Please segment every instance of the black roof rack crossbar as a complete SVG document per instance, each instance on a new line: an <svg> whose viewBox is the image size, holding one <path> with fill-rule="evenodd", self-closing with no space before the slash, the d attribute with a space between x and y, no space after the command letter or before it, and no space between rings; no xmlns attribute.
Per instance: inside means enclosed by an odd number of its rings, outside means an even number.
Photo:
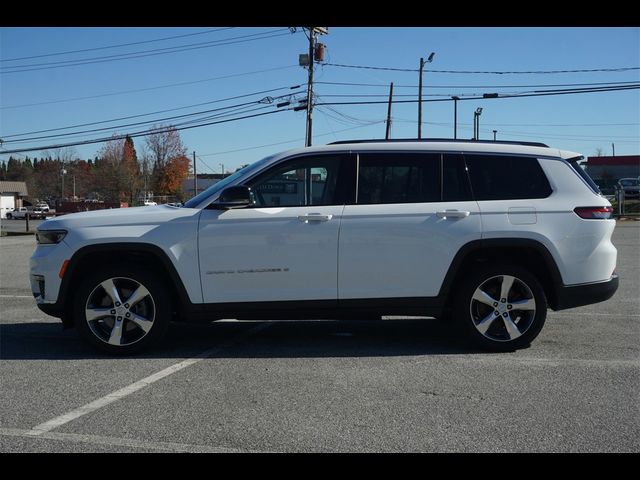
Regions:
<svg viewBox="0 0 640 480"><path fill-rule="evenodd" d="M396 143L419 142L433 143L444 142L449 142L468 143L472 144L476 143L487 144L498 144L517 145L541 147L550 148L546 144L538 142L514 141L509 141L499 140L495 141L491 140L452 139L443 138L425 139L378 139L342 140L329 143L328 145L333 145L348 144L352 143L356 144L361 143Z"/></svg>

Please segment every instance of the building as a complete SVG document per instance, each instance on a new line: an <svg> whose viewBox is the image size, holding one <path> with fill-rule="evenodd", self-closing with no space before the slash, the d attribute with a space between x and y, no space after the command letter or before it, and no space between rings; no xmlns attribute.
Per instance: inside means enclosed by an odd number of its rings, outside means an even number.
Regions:
<svg viewBox="0 0 640 480"><path fill-rule="evenodd" d="M194 191L194 180L193 175L182 181L182 191L186 200L205 190L210 186L218 182L223 178L222 174L198 174L197 179L197 192ZM225 177L229 176L228 173Z"/></svg>
<svg viewBox="0 0 640 480"><path fill-rule="evenodd" d="M640 155L626 155L624 156L606 156L588 157L587 161L584 165L589 176L601 187L606 189L612 188L620 178L635 178L640 177Z"/></svg>
<svg viewBox="0 0 640 480"><path fill-rule="evenodd" d="M0 218L6 218L6 213L13 210L14 208L23 206L23 198L28 195L27 187L25 182L15 181L0 181Z"/></svg>

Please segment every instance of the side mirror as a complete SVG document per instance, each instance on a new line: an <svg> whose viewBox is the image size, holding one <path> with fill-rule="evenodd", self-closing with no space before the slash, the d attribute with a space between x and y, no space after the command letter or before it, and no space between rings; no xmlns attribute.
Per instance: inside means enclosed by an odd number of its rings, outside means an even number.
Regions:
<svg viewBox="0 0 640 480"><path fill-rule="evenodd" d="M213 208L224 209L230 209L243 208L253 204L251 190L248 186L240 185L238 186L232 186L223 190L220 195L217 202L211 205Z"/></svg>

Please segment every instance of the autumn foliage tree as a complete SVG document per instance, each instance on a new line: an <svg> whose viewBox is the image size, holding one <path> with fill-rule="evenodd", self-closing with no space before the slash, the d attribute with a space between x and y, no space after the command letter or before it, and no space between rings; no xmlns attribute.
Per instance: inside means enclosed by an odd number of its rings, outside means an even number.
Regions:
<svg viewBox="0 0 640 480"><path fill-rule="evenodd" d="M188 177L190 163L186 154L187 150L183 143L177 130L173 126L155 125L152 134L145 137L145 143L151 164L152 176L152 188L156 194L181 196L181 182Z"/></svg>
<svg viewBox="0 0 640 480"><path fill-rule="evenodd" d="M172 195L182 197L182 182L187 176L189 172L190 162L188 157L181 155L183 156L173 157L167 161L158 173L157 178L157 190L163 194Z"/></svg>
<svg viewBox="0 0 640 480"><path fill-rule="evenodd" d="M125 201L133 203L140 187L140 170L132 138L127 136L124 140L117 137L105 143L99 151L95 166L96 172L96 190L104 199L114 201Z"/></svg>

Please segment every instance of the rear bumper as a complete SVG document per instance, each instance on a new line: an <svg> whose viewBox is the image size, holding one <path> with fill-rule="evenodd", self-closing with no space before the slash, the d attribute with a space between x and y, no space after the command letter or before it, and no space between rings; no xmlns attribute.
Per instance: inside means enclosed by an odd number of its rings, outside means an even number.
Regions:
<svg viewBox="0 0 640 480"><path fill-rule="evenodd" d="M611 298L617 290L619 285L619 280L618 276L614 274L610 279L602 282L584 284L569 286L561 286L556 289L556 304L552 306L553 310L561 310L602 302Z"/></svg>

